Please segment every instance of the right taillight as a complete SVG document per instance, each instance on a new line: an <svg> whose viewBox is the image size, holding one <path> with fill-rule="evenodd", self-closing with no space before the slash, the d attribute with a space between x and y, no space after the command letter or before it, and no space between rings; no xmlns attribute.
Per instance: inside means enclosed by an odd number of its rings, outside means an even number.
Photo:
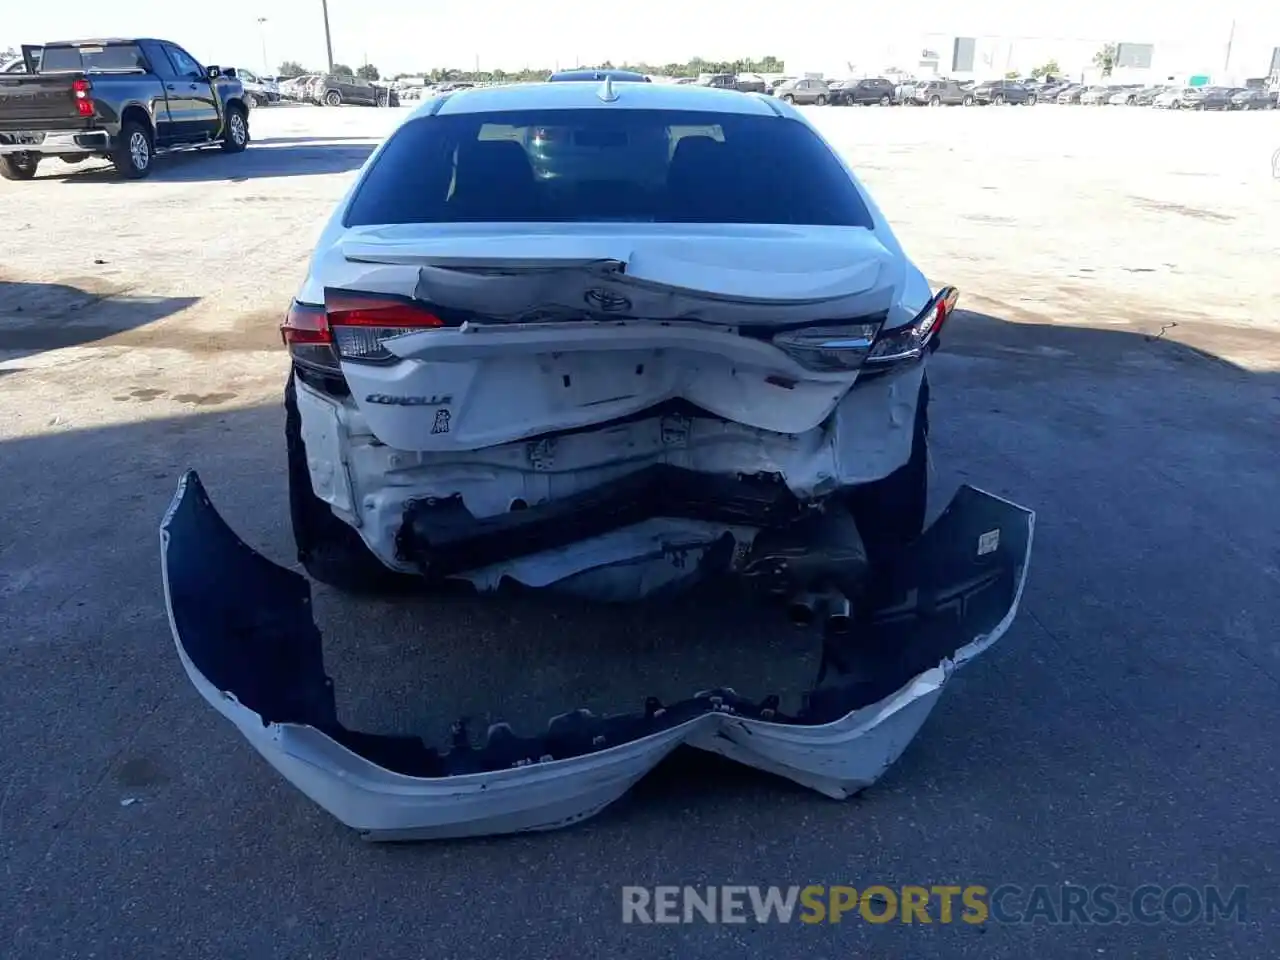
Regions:
<svg viewBox="0 0 1280 960"><path fill-rule="evenodd" d="M94 104L91 96L92 86L88 79L80 78L73 81L72 88L78 113L82 117L93 117L95 110Z"/></svg>
<svg viewBox="0 0 1280 960"><path fill-rule="evenodd" d="M939 291L910 324L880 332L863 362L868 368L881 367L920 359L926 351L936 348L940 332L955 308L959 294L958 288L948 286Z"/></svg>

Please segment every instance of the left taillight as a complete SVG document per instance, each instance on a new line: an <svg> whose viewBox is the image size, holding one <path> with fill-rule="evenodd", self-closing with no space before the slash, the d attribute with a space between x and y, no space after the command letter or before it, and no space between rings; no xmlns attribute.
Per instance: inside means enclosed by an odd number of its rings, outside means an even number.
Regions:
<svg viewBox="0 0 1280 960"><path fill-rule="evenodd" d="M880 332L867 355L864 364L867 369L881 368L919 360L926 352L935 349L939 342L940 332L954 310L959 296L959 291L954 287L943 287L909 324Z"/></svg>
<svg viewBox="0 0 1280 960"><path fill-rule="evenodd" d="M73 81L72 88L78 113L83 117L90 117L94 115L95 109L92 97L92 85L90 81L82 77Z"/></svg>
<svg viewBox="0 0 1280 960"><path fill-rule="evenodd" d="M302 366L330 375L341 374L339 360L333 346L333 338L328 323L324 306L304 303L295 300L291 305L281 327L282 340L287 347L293 360Z"/></svg>
<svg viewBox="0 0 1280 960"><path fill-rule="evenodd" d="M386 341L409 334L444 327L444 323L428 306L412 299L326 289L325 294L325 307L327 327L331 334L333 345L339 359L367 363L392 363L397 358L386 346Z"/></svg>

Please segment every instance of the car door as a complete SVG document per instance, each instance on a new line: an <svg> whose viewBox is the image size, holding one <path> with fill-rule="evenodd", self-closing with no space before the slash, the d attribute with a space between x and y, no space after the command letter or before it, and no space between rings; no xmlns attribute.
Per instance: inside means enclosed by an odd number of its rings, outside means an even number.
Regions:
<svg viewBox="0 0 1280 960"><path fill-rule="evenodd" d="M178 81L177 73L166 53L159 44L149 41L140 41L139 46L148 62L150 70L159 80L162 96L156 98L151 105L151 113L155 128L156 145L163 146L173 141L177 132L169 110L168 98L175 95L174 86Z"/></svg>
<svg viewBox="0 0 1280 960"><path fill-rule="evenodd" d="M170 116L174 125L175 139L186 141L198 141L212 139L219 129L221 118L211 83L204 67L177 44L165 42L163 46L177 74L171 91L168 86Z"/></svg>

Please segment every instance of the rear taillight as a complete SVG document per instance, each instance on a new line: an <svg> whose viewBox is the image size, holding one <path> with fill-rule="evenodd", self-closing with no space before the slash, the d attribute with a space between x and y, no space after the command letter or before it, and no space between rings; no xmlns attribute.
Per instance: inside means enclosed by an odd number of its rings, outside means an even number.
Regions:
<svg viewBox="0 0 1280 960"><path fill-rule="evenodd" d="M295 301L291 305L281 328L282 340L289 350L293 360L300 365L331 375L340 373L338 357L333 348L333 342L324 307Z"/></svg>
<svg viewBox="0 0 1280 960"><path fill-rule="evenodd" d="M326 289L325 298L328 330L339 359L371 363L383 363L395 360L395 355L385 347L385 341L408 334L443 327L443 321L424 305L409 299Z"/></svg>
<svg viewBox="0 0 1280 960"><path fill-rule="evenodd" d="M92 85L87 79L81 78L73 81L72 88L78 113L83 117L90 117L94 115L95 109L91 95Z"/></svg>
<svg viewBox="0 0 1280 960"><path fill-rule="evenodd" d="M888 366L920 359L926 351L936 348L940 332L952 313L958 300L959 292L955 287L944 287L929 302L913 321L907 325L880 332L866 357L865 364L868 368Z"/></svg>
<svg viewBox="0 0 1280 960"><path fill-rule="evenodd" d="M810 327L776 334L771 342L802 366L811 370L826 372L853 371L861 366L875 342L880 323L867 323L835 324Z"/></svg>

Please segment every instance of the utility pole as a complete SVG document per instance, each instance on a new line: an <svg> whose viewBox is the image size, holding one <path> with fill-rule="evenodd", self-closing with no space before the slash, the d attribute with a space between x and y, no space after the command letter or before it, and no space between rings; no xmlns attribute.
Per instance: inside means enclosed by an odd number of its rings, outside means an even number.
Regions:
<svg viewBox="0 0 1280 960"><path fill-rule="evenodd" d="M321 0L324 23L327 55L327 69L329 73L332 73L334 65L328 11L327 4L327 0Z"/></svg>
<svg viewBox="0 0 1280 960"><path fill-rule="evenodd" d="M1232 19L1227 43L1226 47L1226 51L1223 69L1225 73L1229 73L1230 67L1230 63L1236 25L1236 20Z"/></svg>
<svg viewBox="0 0 1280 960"><path fill-rule="evenodd" d="M259 27L263 67L264 75L271 75L273 72L270 67L267 56L265 40L265 25L267 18L258 16L257 21Z"/></svg>

